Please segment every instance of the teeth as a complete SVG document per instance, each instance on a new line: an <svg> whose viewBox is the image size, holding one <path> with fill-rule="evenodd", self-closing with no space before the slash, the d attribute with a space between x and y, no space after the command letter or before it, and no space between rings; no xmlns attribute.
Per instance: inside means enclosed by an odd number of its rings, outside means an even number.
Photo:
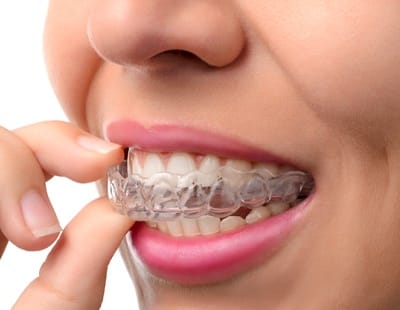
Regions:
<svg viewBox="0 0 400 310"><path fill-rule="evenodd" d="M278 175L280 171L278 165L274 164L262 163L256 163L254 166L255 169L266 169L271 175L273 177Z"/></svg>
<svg viewBox="0 0 400 310"><path fill-rule="evenodd" d="M203 159L198 170L203 173L199 175L199 177L198 181L200 185L206 186L210 186L214 183L216 178L217 178L217 170L218 170L220 166L219 160L216 156L210 155L206 155Z"/></svg>
<svg viewBox="0 0 400 310"><path fill-rule="evenodd" d="M201 172L195 176L197 184L205 186L212 186L220 173L229 180L230 185L236 188L245 182L246 176L236 172L248 172L254 169L267 170L267 176L275 176L279 174L294 169L288 166L280 166L270 163L252 163L242 160L228 159L222 163L219 158L213 155L205 155L196 168L195 155L189 153L179 152L171 153L165 167L164 164L165 160L165 156L163 157L158 153L142 152L133 150L130 151L129 172L133 172L140 175L145 178L149 178L153 175L160 172L169 172L173 174L184 176L196 171ZM193 179L188 178L186 181L188 182ZM185 184L180 185L185 186Z"/></svg>
<svg viewBox="0 0 400 310"><path fill-rule="evenodd" d="M284 173L292 170L293 168L289 166L285 165L283 165L279 167L279 173Z"/></svg>
<svg viewBox="0 0 400 310"><path fill-rule="evenodd" d="M132 172L140 175L144 175L143 174L142 168L139 162L138 156L134 156L133 161L131 166L131 170L133 170L129 172L132 173Z"/></svg>
<svg viewBox="0 0 400 310"><path fill-rule="evenodd" d="M233 230L241 227L245 225L246 223L245 221L242 217L238 216L228 216L228 217L223 219L221 222L220 226L220 230L221 232Z"/></svg>
<svg viewBox="0 0 400 310"><path fill-rule="evenodd" d="M240 160L227 160L226 162L226 166L231 167L239 171L247 171L251 170L252 167L250 163L246 161Z"/></svg>
<svg viewBox="0 0 400 310"><path fill-rule="evenodd" d="M179 237L183 236L183 229L182 229L180 221L170 221L166 223L170 234L171 235L175 237Z"/></svg>
<svg viewBox="0 0 400 310"><path fill-rule="evenodd" d="M148 226L153 228L157 228L157 223L150 221L148 222L146 222Z"/></svg>
<svg viewBox="0 0 400 310"><path fill-rule="evenodd" d="M200 165L199 170L200 171L206 174L209 173L211 173L217 170L219 170L218 169L220 165L219 160L216 156L210 155L208 155L204 157Z"/></svg>
<svg viewBox="0 0 400 310"><path fill-rule="evenodd" d="M183 231L183 235L186 236L191 237L195 236L200 235L200 233L198 225L197 220L193 219L189 219L185 218L186 219L181 219L181 223Z"/></svg>
<svg viewBox="0 0 400 310"><path fill-rule="evenodd" d="M204 215L206 216L201 216L198 220L198 224L201 235L209 235L214 234L219 232L220 228L220 219L209 215Z"/></svg>
<svg viewBox="0 0 400 310"><path fill-rule="evenodd" d="M157 222L157 226L160 231L164 233L168 233L169 231L168 226L166 222Z"/></svg>
<svg viewBox="0 0 400 310"><path fill-rule="evenodd" d="M149 226L175 237L191 237L199 235L205 236L236 229L284 212L290 208L290 204L284 202L286 192L281 194L282 188L286 189L290 184L280 183L283 178L269 179L285 172L296 170L288 166L279 166L275 164L257 163L253 164L247 161L230 159L223 160L213 155L198 156L188 153L178 152L165 154L141 152L131 149L128 156L128 172L138 174L145 178L144 185L152 185L144 188L143 193L138 191L134 182L128 184L125 194L132 195L132 200L141 202L152 199L153 209L148 212L158 213L158 209L174 210L174 216L166 217L151 217L147 219L155 219L156 222L147 222ZM241 206L251 209L245 219L239 216L226 216L235 212ZM293 187L298 188L296 177L292 175L283 177L286 182L293 183ZM140 193L137 197L130 193ZM141 178L136 176L140 183ZM123 182L117 178L117 182ZM225 217L221 221L220 217Z"/></svg>
<svg viewBox="0 0 400 310"><path fill-rule="evenodd" d="M291 207L290 206L288 203L280 202L271 202L268 206L272 214L273 215L277 215L282 213Z"/></svg>
<svg viewBox="0 0 400 310"><path fill-rule="evenodd" d="M204 236L214 235L220 232L225 232L235 230L248 224L252 224L275 215L282 213L290 207L287 203L277 202L272 202L264 207L253 208L244 220L241 216L229 216L221 220L222 219L209 215L205 215L195 219L189 219L185 218L173 221L163 222L146 222L148 226L155 228L164 233L176 237L193 237L201 235Z"/></svg>
<svg viewBox="0 0 400 310"><path fill-rule="evenodd" d="M229 179L230 184L234 187L232 188L237 188L244 182L243 177L243 176L235 172L237 171L244 172L249 171L252 169L252 165L248 162L241 160L227 160L225 166L225 168L223 174L225 178Z"/></svg>
<svg viewBox="0 0 400 310"><path fill-rule="evenodd" d="M165 170L164 166L159 156L155 154L151 153L149 153L146 158L145 161L142 173L141 172L142 176L146 177L150 177L154 174L160 172L164 172Z"/></svg>
<svg viewBox="0 0 400 310"><path fill-rule="evenodd" d="M245 220L247 224L250 224L258 221L271 216L272 214L268 207L259 207L254 209L246 216Z"/></svg>
<svg viewBox="0 0 400 310"><path fill-rule="evenodd" d="M167 167L167 172L168 172L180 175L184 175L196 170L195 163L193 159L189 154L183 153L173 153L169 160Z"/></svg>

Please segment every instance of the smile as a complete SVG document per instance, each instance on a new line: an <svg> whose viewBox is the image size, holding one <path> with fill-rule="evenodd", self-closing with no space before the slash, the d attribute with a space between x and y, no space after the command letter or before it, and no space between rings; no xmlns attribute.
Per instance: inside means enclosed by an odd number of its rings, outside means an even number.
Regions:
<svg viewBox="0 0 400 310"><path fill-rule="evenodd" d="M200 235L209 235L221 232L233 230L241 227L281 213L298 204L310 193L313 187L313 181L311 176L288 166L280 166L275 164L253 163L244 160L226 159L219 158L213 155L195 155L181 152L165 153L144 152L136 148L130 148L128 152L127 161L111 169L109 175L109 195L119 211L139 221L147 221L149 226L176 237L184 236L189 237Z"/></svg>
<svg viewBox="0 0 400 310"><path fill-rule="evenodd" d="M155 128L149 131L132 122L117 122L108 127L107 137L112 141L120 144L123 139L126 146L135 145L146 146L146 151L137 147L130 147L124 162L110 169L108 187L109 195L118 211L144 223L136 223L127 238L131 249L151 272L157 276L173 281L186 284L199 284L224 280L248 269L261 259L272 255L293 228L314 195L314 180L310 175L281 160L255 161L250 159L264 157L270 159L275 157L253 152L248 161L242 155L239 160L235 155L241 152L241 146L236 143L237 152L220 146L209 144L203 139L200 144L193 142L193 132L174 128L174 138L164 139L165 131L160 131L158 139L154 139ZM210 150L214 149L218 152L202 153L203 149ZM128 132L131 132L131 141L126 141ZM181 150L172 150L179 143ZM209 140L214 141L219 139L214 136ZM227 157L227 153L234 155Z"/></svg>

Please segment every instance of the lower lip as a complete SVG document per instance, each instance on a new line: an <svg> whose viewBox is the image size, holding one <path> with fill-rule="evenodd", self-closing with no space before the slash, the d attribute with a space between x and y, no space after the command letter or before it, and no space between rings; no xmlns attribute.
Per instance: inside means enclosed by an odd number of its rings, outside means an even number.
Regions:
<svg viewBox="0 0 400 310"><path fill-rule="evenodd" d="M211 236L204 236L185 238L176 238L162 233L142 223L135 224L130 233L132 243L137 256L152 274L160 278L177 283L189 285L196 285L224 281L248 270L260 263L265 262L278 251L305 213L314 195L310 195L307 199L295 207L281 214L231 232L224 233Z"/></svg>

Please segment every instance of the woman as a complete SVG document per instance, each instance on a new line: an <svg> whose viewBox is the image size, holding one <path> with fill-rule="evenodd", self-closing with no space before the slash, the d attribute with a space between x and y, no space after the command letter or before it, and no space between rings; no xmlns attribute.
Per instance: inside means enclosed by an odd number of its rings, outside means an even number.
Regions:
<svg viewBox="0 0 400 310"><path fill-rule="evenodd" d="M136 167L134 171L147 178L160 171L200 170L206 158L216 167L230 165L245 170L267 166L272 175L299 170L312 176L315 186L305 199L291 207L265 208L246 221L249 212L218 222L218 229L204 228L200 220L162 224L132 224L131 220L112 211L106 198L90 204L68 225L42 269L40 277L31 284L16 303L16 308L38 303L50 308L97 308L101 302L105 271L109 259L129 230L121 249L136 285L142 309L229 308L238 309L396 309L399 305L399 234L400 214L398 210L400 174L398 167L400 114L399 101L400 50L399 3L395 0L377 2L356 0L327 3L323 1L290 2L252 1L80 1L52 0L50 4L45 36L45 51L50 79L62 106L74 125L50 122L30 126L13 132L2 131L2 157L12 165L14 173L2 176L14 185L3 199L22 206L8 211L8 204L2 203L2 212L15 215L13 224L2 217L1 228L7 239L26 249L44 248L55 240L59 227L46 198L44 180L55 173L83 182L103 178L108 168L123 161L123 149L134 146L141 148ZM59 143L57 148L43 140L43 135ZM22 178L16 171L30 171L30 177ZM100 182L100 191L105 192L105 182ZM69 161L59 161L67 153Z"/></svg>

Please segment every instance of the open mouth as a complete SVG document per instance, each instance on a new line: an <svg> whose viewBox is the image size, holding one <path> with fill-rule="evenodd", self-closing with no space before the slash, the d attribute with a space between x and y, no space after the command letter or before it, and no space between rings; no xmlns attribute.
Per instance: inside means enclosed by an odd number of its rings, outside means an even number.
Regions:
<svg viewBox="0 0 400 310"><path fill-rule="evenodd" d="M314 188L314 181L310 175L287 165L253 162L229 158L222 158L214 155L183 152L149 152L130 147L126 152L126 160L120 165L111 169L109 175L109 194L118 210L139 221L145 221L147 225L165 234L175 237L186 237L207 236L235 230L283 213L299 204L310 195Z"/></svg>
<svg viewBox="0 0 400 310"><path fill-rule="evenodd" d="M105 136L109 140L127 147L125 161L110 169L108 176L108 192L115 209L137 221L122 243L132 259L156 277L186 285L196 285L223 281L245 272L257 265L265 262L287 244L289 238L296 238L297 234L292 233L303 221L317 199L313 176L300 170L286 160L266 151L228 137L194 128L175 125L154 125L146 127L132 120L119 120L106 125ZM129 147L137 145L142 149Z"/></svg>

